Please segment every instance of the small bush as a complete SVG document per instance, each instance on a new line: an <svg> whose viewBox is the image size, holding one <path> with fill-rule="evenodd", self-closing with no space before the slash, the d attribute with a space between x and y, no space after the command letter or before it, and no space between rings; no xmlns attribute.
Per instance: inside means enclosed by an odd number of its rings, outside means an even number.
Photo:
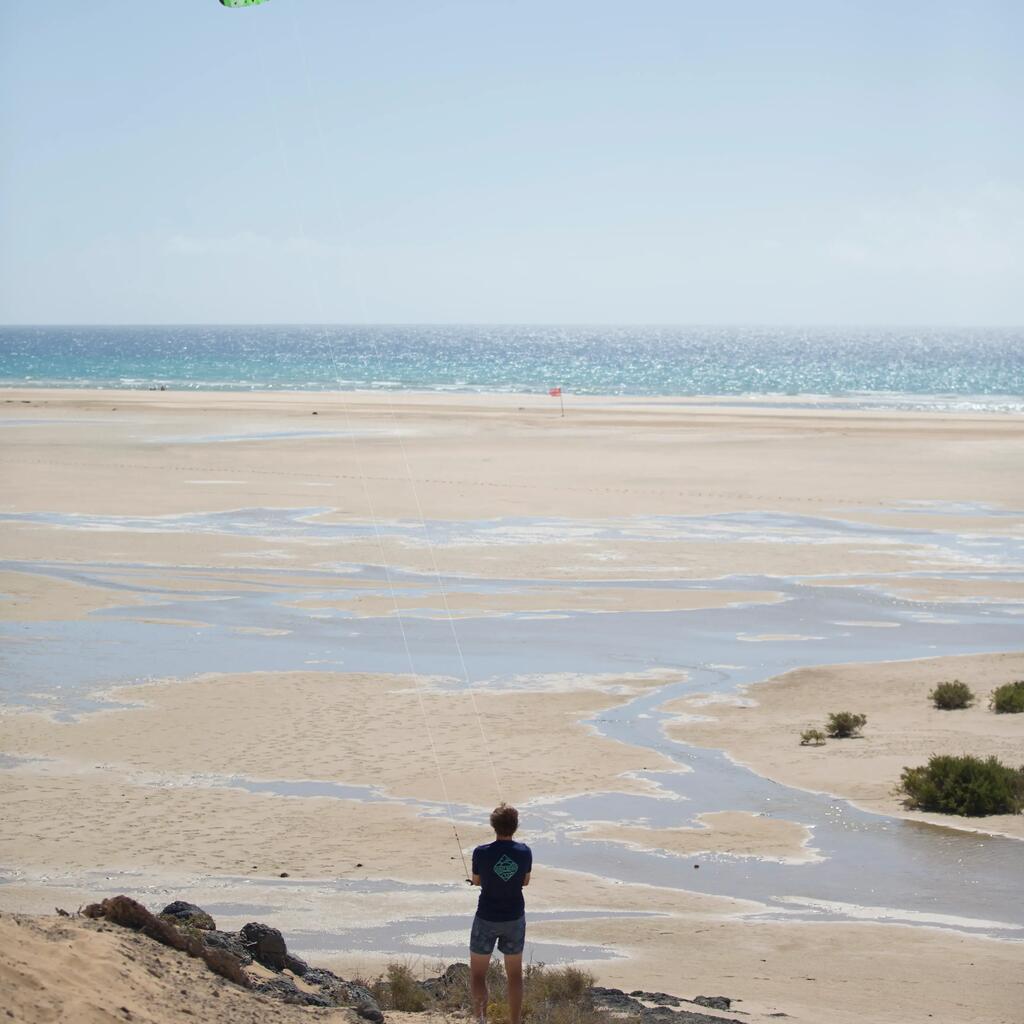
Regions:
<svg viewBox="0 0 1024 1024"><path fill-rule="evenodd" d="M826 740L826 736L821 730L814 728L810 728L801 732L800 737L800 745L808 745L819 746L825 744Z"/></svg>
<svg viewBox="0 0 1024 1024"><path fill-rule="evenodd" d="M940 682L929 695L935 707L941 710L949 710L964 709L970 706L975 700L975 695L968 685L958 680Z"/></svg>
<svg viewBox="0 0 1024 1024"><path fill-rule="evenodd" d="M503 963L500 957L495 957L490 962L487 973L487 985L490 998L500 1001L504 1000L507 993L507 981Z"/></svg>
<svg viewBox="0 0 1024 1024"><path fill-rule="evenodd" d="M1024 713L1024 680L1018 680L1000 686L993 691L990 697L990 708L997 713Z"/></svg>
<svg viewBox="0 0 1024 1024"><path fill-rule="evenodd" d="M386 971L386 980L383 976L368 987L382 1009L399 1011L418 1012L427 1009L431 1002L427 993L418 982L407 964L388 964Z"/></svg>
<svg viewBox="0 0 1024 1024"><path fill-rule="evenodd" d="M609 1024L608 1014L594 1005L591 989L595 980L588 972L572 966L553 968L541 963L529 963L524 970L523 1020L528 1024ZM423 986L430 989L437 1006L447 1011L470 1010L471 1002L468 984L469 969L464 963L439 968L440 977L425 982ZM489 999L487 1015L489 1024L509 1024L510 1016L507 993L507 983L500 957L491 960L487 976ZM380 978L374 991L386 999L389 982ZM641 1024L638 1018L621 1018L615 1024Z"/></svg>
<svg viewBox="0 0 1024 1024"><path fill-rule="evenodd" d="M535 1024L599 1024L605 1020L604 1016L594 1008L590 990L594 984L594 978L590 973L572 966L552 968L541 963L528 965L524 973L524 1019Z"/></svg>
<svg viewBox="0 0 1024 1024"><path fill-rule="evenodd" d="M856 737L860 732L868 718L864 715L844 711L830 714L827 725L827 733L829 737L838 739Z"/></svg>
<svg viewBox="0 0 1024 1024"><path fill-rule="evenodd" d="M570 1003L579 1004L590 1001L589 991L594 984L594 977L590 973L575 967L551 968L542 964L532 965L526 967L524 975L524 992L534 1004L545 1003L551 1005L559 1003Z"/></svg>
<svg viewBox="0 0 1024 1024"><path fill-rule="evenodd" d="M511 1011L508 1003L503 1000L492 1000L488 1002L486 1010L486 1020L492 1024L510 1024L511 1018ZM527 1015L524 1010L524 1017Z"/></svg>
<svg viewBox="0 0 1024 1024"><path fill-rule="evenodd" d="M906 795L905 804L908 808L974 817L1018 813L1024 806L1024 768L1015 770L1003 764L994 756L984 760L970 755L938 755L930 757L928 765L903 769L898 791Z"/></svg>

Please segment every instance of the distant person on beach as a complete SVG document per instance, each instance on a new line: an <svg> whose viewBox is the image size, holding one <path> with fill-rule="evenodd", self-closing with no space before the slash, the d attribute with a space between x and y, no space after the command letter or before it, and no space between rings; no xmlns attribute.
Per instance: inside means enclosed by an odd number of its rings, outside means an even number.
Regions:
<svg viewBox="0 0 1024 1024"><path fill-rule="evenodd" d="M494 842L474 848L472 859L472 884L481 887L476 915L473 921L470 940L471 962L471 993L476 1021L485 1022L488 1002L487 973L495 943L504 957L507 982L510 1024L521 1024L523 990L522 957L525 940L525 905L522 889L529 884L532 867L532 853L529 847L513 839L519 823L519 815L515 808L502 803L490 814L490 824L496 835Z"/></svg>

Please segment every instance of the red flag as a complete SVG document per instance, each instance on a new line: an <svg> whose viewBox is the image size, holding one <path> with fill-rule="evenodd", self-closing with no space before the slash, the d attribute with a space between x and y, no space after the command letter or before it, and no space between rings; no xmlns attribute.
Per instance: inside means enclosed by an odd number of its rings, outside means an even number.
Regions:
<svg viewBox="0 0 1024 1024"><path fill-rule="evenodd" d="M560 397L562 394L562 390L560 386L549 389L549 395L552 397Z"/></svg>

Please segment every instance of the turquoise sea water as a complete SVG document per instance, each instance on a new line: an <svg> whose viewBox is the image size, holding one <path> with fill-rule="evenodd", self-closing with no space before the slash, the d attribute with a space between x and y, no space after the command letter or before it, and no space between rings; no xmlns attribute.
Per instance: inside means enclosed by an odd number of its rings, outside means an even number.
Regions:
<svg viewBox="0 0 1024 1024"><path fill-rule="evenodd" d="M862 404L931 405L1024 412L1024 329L887 329L504 326L283 326L0 327L0 385L135 388L158 386L204 390L323 389L406 389L529 393L561 385L567 393L592 395L843 396Z"/></svg>

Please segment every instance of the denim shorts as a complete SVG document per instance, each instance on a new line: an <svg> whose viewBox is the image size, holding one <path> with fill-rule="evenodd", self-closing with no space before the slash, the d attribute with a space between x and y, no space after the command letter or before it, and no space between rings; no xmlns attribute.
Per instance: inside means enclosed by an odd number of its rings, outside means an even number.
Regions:
<svg viewBox="0 0 1024 1024"><path fill-rule="evenodd" d="M492 954L496 941L500 953L507 955L521 954L524 948L526 923L524 915L513 921L491 922L475 916L472 925L470 941L470 950L472 954L487 955Z"/></svg>

